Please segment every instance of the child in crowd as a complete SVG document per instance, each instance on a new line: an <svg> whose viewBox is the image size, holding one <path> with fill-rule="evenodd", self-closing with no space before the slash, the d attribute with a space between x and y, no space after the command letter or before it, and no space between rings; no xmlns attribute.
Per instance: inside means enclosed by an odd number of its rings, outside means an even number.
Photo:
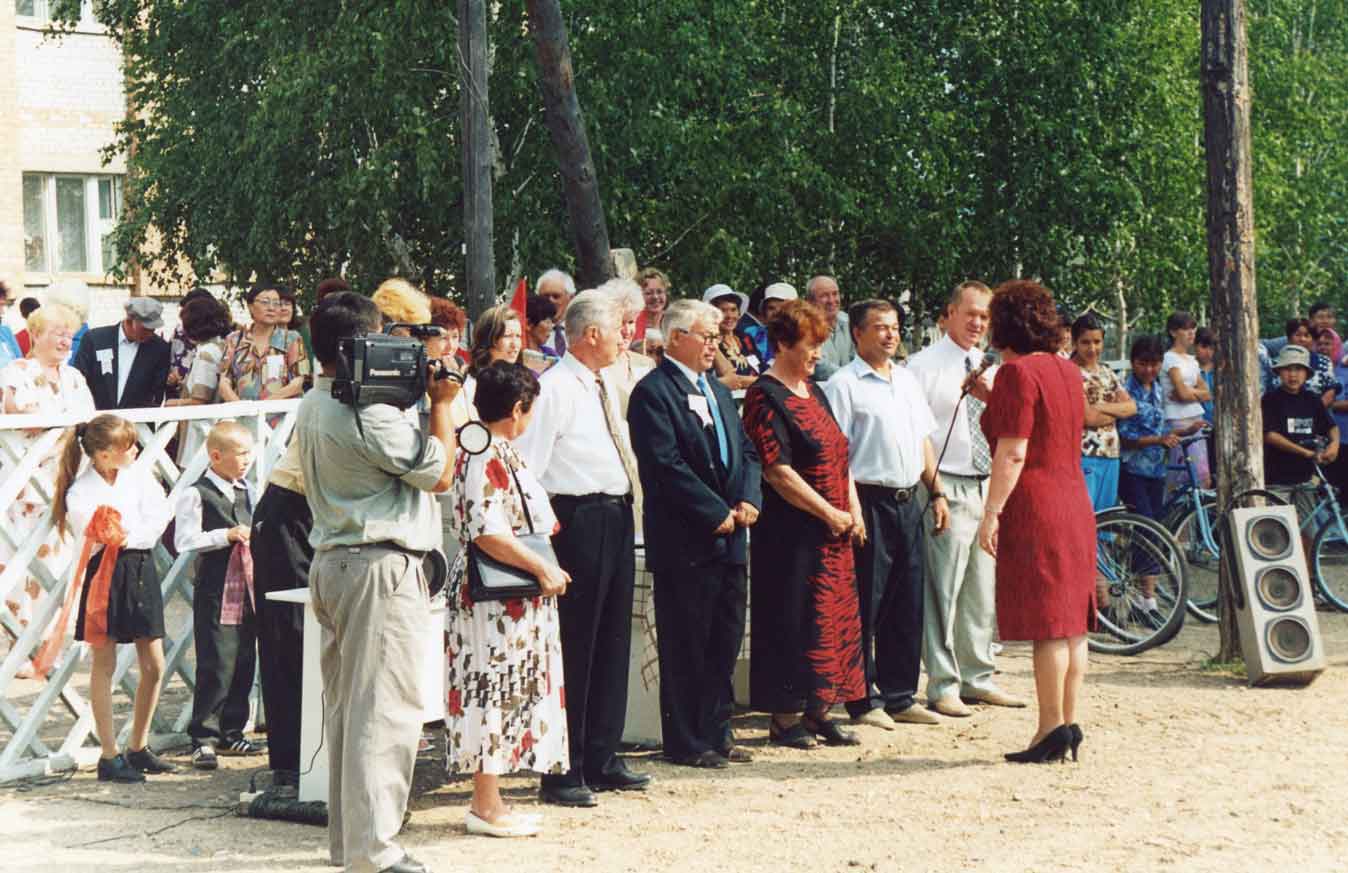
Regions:
<svg viewBox="0 0 1348 873"><path fill-rule="evenodd" d="M1314 462L1328 466L1337 458L1339 447L1339 429L1318 396L1304 389L1311 374L1310 353L1300 345L1289 343L1280 352L1274 365L1281 386L1264 394L1261 403L1263 416L1265 481L1273 491L1290 497L1295 502L1300 520L1305 522L1313 511L1316 500L1313 490L1297 487L1312 484L1315 472ZM1312 444L1315 437L1326 437L1329 443L1322 450ZM1307 537L1303 536L1303 543L1309 556Z"/></svg>
<svg viewBox="0 0 1348 873"><path fill-rule="evenodd" d="M1341 360L1331 357L1333 364L1333 375L1336 382L1340 386L1328 408L1341 434L1348 432L1348 395L1348 366ZM1343 491L1348 488L1348 457L1341 454L1327 471L1333 485ZM1334 352L1333 344L1336 336L1332 330L1324 329L1315 341L1315 351L1324 356L1332 356Z"/></svg>
<svg viewBox="0 0 1348 873"><path fill-rule="evenodd" d="M1170 348L1162 358L1162 369L1165 374L1166 398L1165 410L1166 426L1169 430L1182 430L1193 433L1195 424L1202 426L1204 411L1203 403L1211 399L1197 359L1192 353L1196 337L1196 322L1188 312L1174 312L1167 321L1167 332L1170 338ZM1187 455L1196 464L1201 488L1211 487L1209 461L1205 443L1200 441L1190 444ZM1170 464L1184 463L1180 448L1171 450ZM1181 477L1177 474L1172 476L1172 484L1179 484Z"/></svg>
<svg viewBox="0 0 1348 873"><path fill-rule="evenodd" d="M1194 353L1200 367L1200 371L1210 398L1202 402L1204 421L1210 430L1205 441L1210 470L1215 469L1217 464L1214 434L1211 429L1214 425L1215 372L1216 337L1209 327L1201 327L1196 331Z"/></svg>
<svg viewBox="0 0 1348 873"><path fill-rule="evenodd" d="M1076 319L1071 326L1074 351L1072 359L1081 369L1087 406L1082 442L1082 466L1093 507L1097 511L1117 505L1118 499L1120 445L1115 421L1131 416L1137 411L1133 400L1123 388L1114 372L1100 361L1103 345L1103 328L1093 315L1087 314Z"/></svg>
<svg viewBox="0 0 1348 873"><path fill-rule="evenodd" d="M99 781L144 782L146 774L172 773L177 767L161 760L148 746L149 728L159 695L165 663L163 650L164 620L160 580L151 551L167 527L170 514L164 491L147 466L135 471L130 469L138 454L135 425L115 415L103 414L76 428L62 452L51 516L62 536L69 527L85 538L86 574L78 571L71 585L81 585L75 639L90 644L93 661L90 682L90 703L102 753L96 770ZM140 675L135 695L131 734L126 755L118 753L111 698L118 643L135 644ZM80 474L82 456L91 458L91 465Z"/></svg>
<svg viewBox="0 0 1348 873"><path fill-rule="evenodd" d="M195 769L212 770L218 766L217 754L248 755L263 753L264 749L243 736L250 712L249 698L256 664L256 616L253 596L251 558L248 549L255 496L244 476L252 463L253 439L247 428L237 422L227 420L216 423L206 438L210 467L194 485L181 493L176 509L175 545L179 552L198 550L193 604L196 657L196 684L192 716L187 730L194 746L192 762Z"/></svg>

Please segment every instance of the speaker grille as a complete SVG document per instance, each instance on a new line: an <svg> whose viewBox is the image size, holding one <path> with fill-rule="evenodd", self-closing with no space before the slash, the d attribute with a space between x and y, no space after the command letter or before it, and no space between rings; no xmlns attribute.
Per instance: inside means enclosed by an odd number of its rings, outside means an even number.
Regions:
<svg viewBox="0 0 1348 873"><path fill-rule="evenodd" d="M1276 659L1285 663L1295 663L1306 659L1312 654L1312 640L1309 628L1300 618L1288 616L1271 621L1266 629L1266 639L1270 654Z"/></svg>
<svg viewBox="0 0 1348 873"><path fill-rule="evenodd" d="M1282 559L1290 555L1292 546L1297 539L1282 518L1267 516L1253 519L1247 529L1247 541L1251 550L1257 558L1267 561Z"/></svg>
<svg viewBox="0 0 1348 873"><path fill-rule="evenodd" d="M1301 602L1303 584L1292 569L1281 566L1262 569L1256 576L1254 588L1257 596L1264 608L1274 611L1284 611L1294 608Z"/></svg>

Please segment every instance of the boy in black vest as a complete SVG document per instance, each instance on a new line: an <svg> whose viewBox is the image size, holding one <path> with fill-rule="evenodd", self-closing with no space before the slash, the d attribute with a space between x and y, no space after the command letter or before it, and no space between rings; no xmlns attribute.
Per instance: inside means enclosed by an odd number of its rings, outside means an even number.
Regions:
<svg viewBox="0 0 1348 873"><path fill-rule="evenodd" d="M192 760L194 768L211 771L217 767L216 754L239 755L259 754L265 749L243 737L250 710L249 700L256 664L256 621L250 575L238 572L243 555L233 557L236 550L247 550L255 496L243 477L252 463L253 441L250 432L236 421L220 421L211 430L206 441L211 467L192 487L181 492L176 509L175 543L179 552L198 550L193 608L196 657L196 685L192 716L188 731L194 746ZM236 561L236 572L230 576L231 560ZM245 563L251 568L251 556Z"/></svg>

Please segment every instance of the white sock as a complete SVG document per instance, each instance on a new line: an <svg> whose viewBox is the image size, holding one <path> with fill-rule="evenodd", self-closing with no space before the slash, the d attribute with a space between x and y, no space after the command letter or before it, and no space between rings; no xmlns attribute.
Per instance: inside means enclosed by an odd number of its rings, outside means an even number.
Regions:
<svg viewBox="0 0 1348 873"><path fill-rule="evenodd" d="M1155 597L1149 598L1142 598L1141 603L1143 609L1147 611L1159 611L1157 601Z"/></svg>

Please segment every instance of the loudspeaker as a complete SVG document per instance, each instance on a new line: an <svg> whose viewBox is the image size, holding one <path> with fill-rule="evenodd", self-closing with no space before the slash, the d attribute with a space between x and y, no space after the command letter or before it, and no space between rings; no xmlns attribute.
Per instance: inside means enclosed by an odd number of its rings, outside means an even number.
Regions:
<svg viewBox="0 0 1348 873"><path fill-rule="evenodd" d="M1234 556L1235 603L1242 651L1251 685L1305 685L1312 681L1325 669L1326 659L1319 630L1311 584L1301 540L1295 506L1233 509L1229 517L1229 538Z"/></svg>

